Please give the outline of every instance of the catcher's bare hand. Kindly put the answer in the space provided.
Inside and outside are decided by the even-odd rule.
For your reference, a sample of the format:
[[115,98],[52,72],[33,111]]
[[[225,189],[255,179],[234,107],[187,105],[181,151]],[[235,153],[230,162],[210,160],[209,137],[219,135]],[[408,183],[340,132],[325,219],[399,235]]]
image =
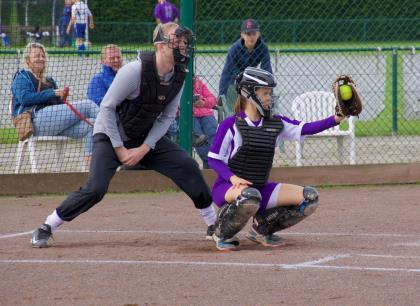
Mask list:
[[233,186],[231,187],[236,188],[240,188],[242,186],[248,186],[252,185],[252,182],[246,180],[239,177],[235,175],[234,175],[230,177],[230,182],[231,182]]

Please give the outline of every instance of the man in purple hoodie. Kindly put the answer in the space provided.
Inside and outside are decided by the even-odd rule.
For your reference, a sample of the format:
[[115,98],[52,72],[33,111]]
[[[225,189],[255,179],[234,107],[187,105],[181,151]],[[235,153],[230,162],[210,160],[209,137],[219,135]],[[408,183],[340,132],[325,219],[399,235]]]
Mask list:
[[164,0],[158,0],[158,2],[155,6],[154,12],[154,16],[157,24],[162,23],[162,24],[170,22],[176,22],[177,24],[179,17],[179,13],[177,7],[172,3],[168,1]]

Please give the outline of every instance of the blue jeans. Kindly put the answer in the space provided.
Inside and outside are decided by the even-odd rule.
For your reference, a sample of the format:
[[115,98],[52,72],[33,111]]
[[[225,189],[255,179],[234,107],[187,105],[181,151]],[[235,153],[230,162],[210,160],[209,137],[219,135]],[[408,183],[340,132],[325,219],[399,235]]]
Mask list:
[[[45,107],[33,113],[34,136],[65,136],[77,139],[81,138],[85,138],[85,154],[90,155],[92,151],[92,140],[93,126],[89,125],[78,117],[66,104],[58,104]],[[75,109],[88,120],[93,123],[100,108],[92,101],[86,100],[85,100],[72,103]]]
[[175,119],[174,119],[168,129],[167,134],[167,135],[173,142],[178,143],[179,125],[178,118],[177,118]]
[[204,134],[208,136],[208,142],[203,145],[199,147],[194,147],[200,157],[203,163],[203,168],[208,169],[208,160],[207,156],[211,145],[215,136],[218,123],[214,116],[210,116],[198,117],[193,117],[193,132],[197,134]]

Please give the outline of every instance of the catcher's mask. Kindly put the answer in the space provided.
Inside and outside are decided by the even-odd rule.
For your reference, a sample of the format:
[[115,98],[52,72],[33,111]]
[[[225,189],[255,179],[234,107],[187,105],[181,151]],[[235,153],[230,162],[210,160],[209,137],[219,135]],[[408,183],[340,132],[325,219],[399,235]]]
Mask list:
[[249,100],[254,104],[261,116],[266,117],[270,117],[272,109],[277,97],[273,95],[273,91],[271,91],[271,103],[263,104],[255,91],[259,88],[269,88],[273,89],[276,85],[276,82],[273,75],[269,72],[265,70],[258,68],[251,67],[247,67],[244,71],[237,76],[235,81],[236,89],[237,93],[242,96]]
[[188,27],[182,26],[176,27],[175,34],[170,34],[169,37],[164,35],[162,28],[163,27],[159,27],[158,32],[154,40],[154,44],[160,44],[162,43],[167,44],[168,47],[173,50],[173,54],[174,58],[176,64],[182,64],[187,65],[189,61],[192,56],[194,49],[194,36],[192,31]]

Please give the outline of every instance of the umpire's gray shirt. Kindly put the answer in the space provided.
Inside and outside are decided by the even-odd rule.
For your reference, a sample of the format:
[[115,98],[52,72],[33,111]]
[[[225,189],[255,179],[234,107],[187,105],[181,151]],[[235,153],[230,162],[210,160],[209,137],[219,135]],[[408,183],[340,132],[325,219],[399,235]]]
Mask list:
[[[123,66],[118,72],[110,87],[104,97],[100,105],[100,110],[95,121],[93,134],[104,133],[109,137],[114,148],[123,146],[123,141],[129,140],[124,131],[119,121],[116,111],[117,106],[126,99],[133,99],[140,95],[140,88],[142,64],[140,58]],[[153,149],[158,141],[165,135],[170,125],[175,118],[184,86],[183,86],[180,91],[168,104],[155,121],[144,142]],[[173,71],[161,77],[163,81],[169,81],[175,73]]]

